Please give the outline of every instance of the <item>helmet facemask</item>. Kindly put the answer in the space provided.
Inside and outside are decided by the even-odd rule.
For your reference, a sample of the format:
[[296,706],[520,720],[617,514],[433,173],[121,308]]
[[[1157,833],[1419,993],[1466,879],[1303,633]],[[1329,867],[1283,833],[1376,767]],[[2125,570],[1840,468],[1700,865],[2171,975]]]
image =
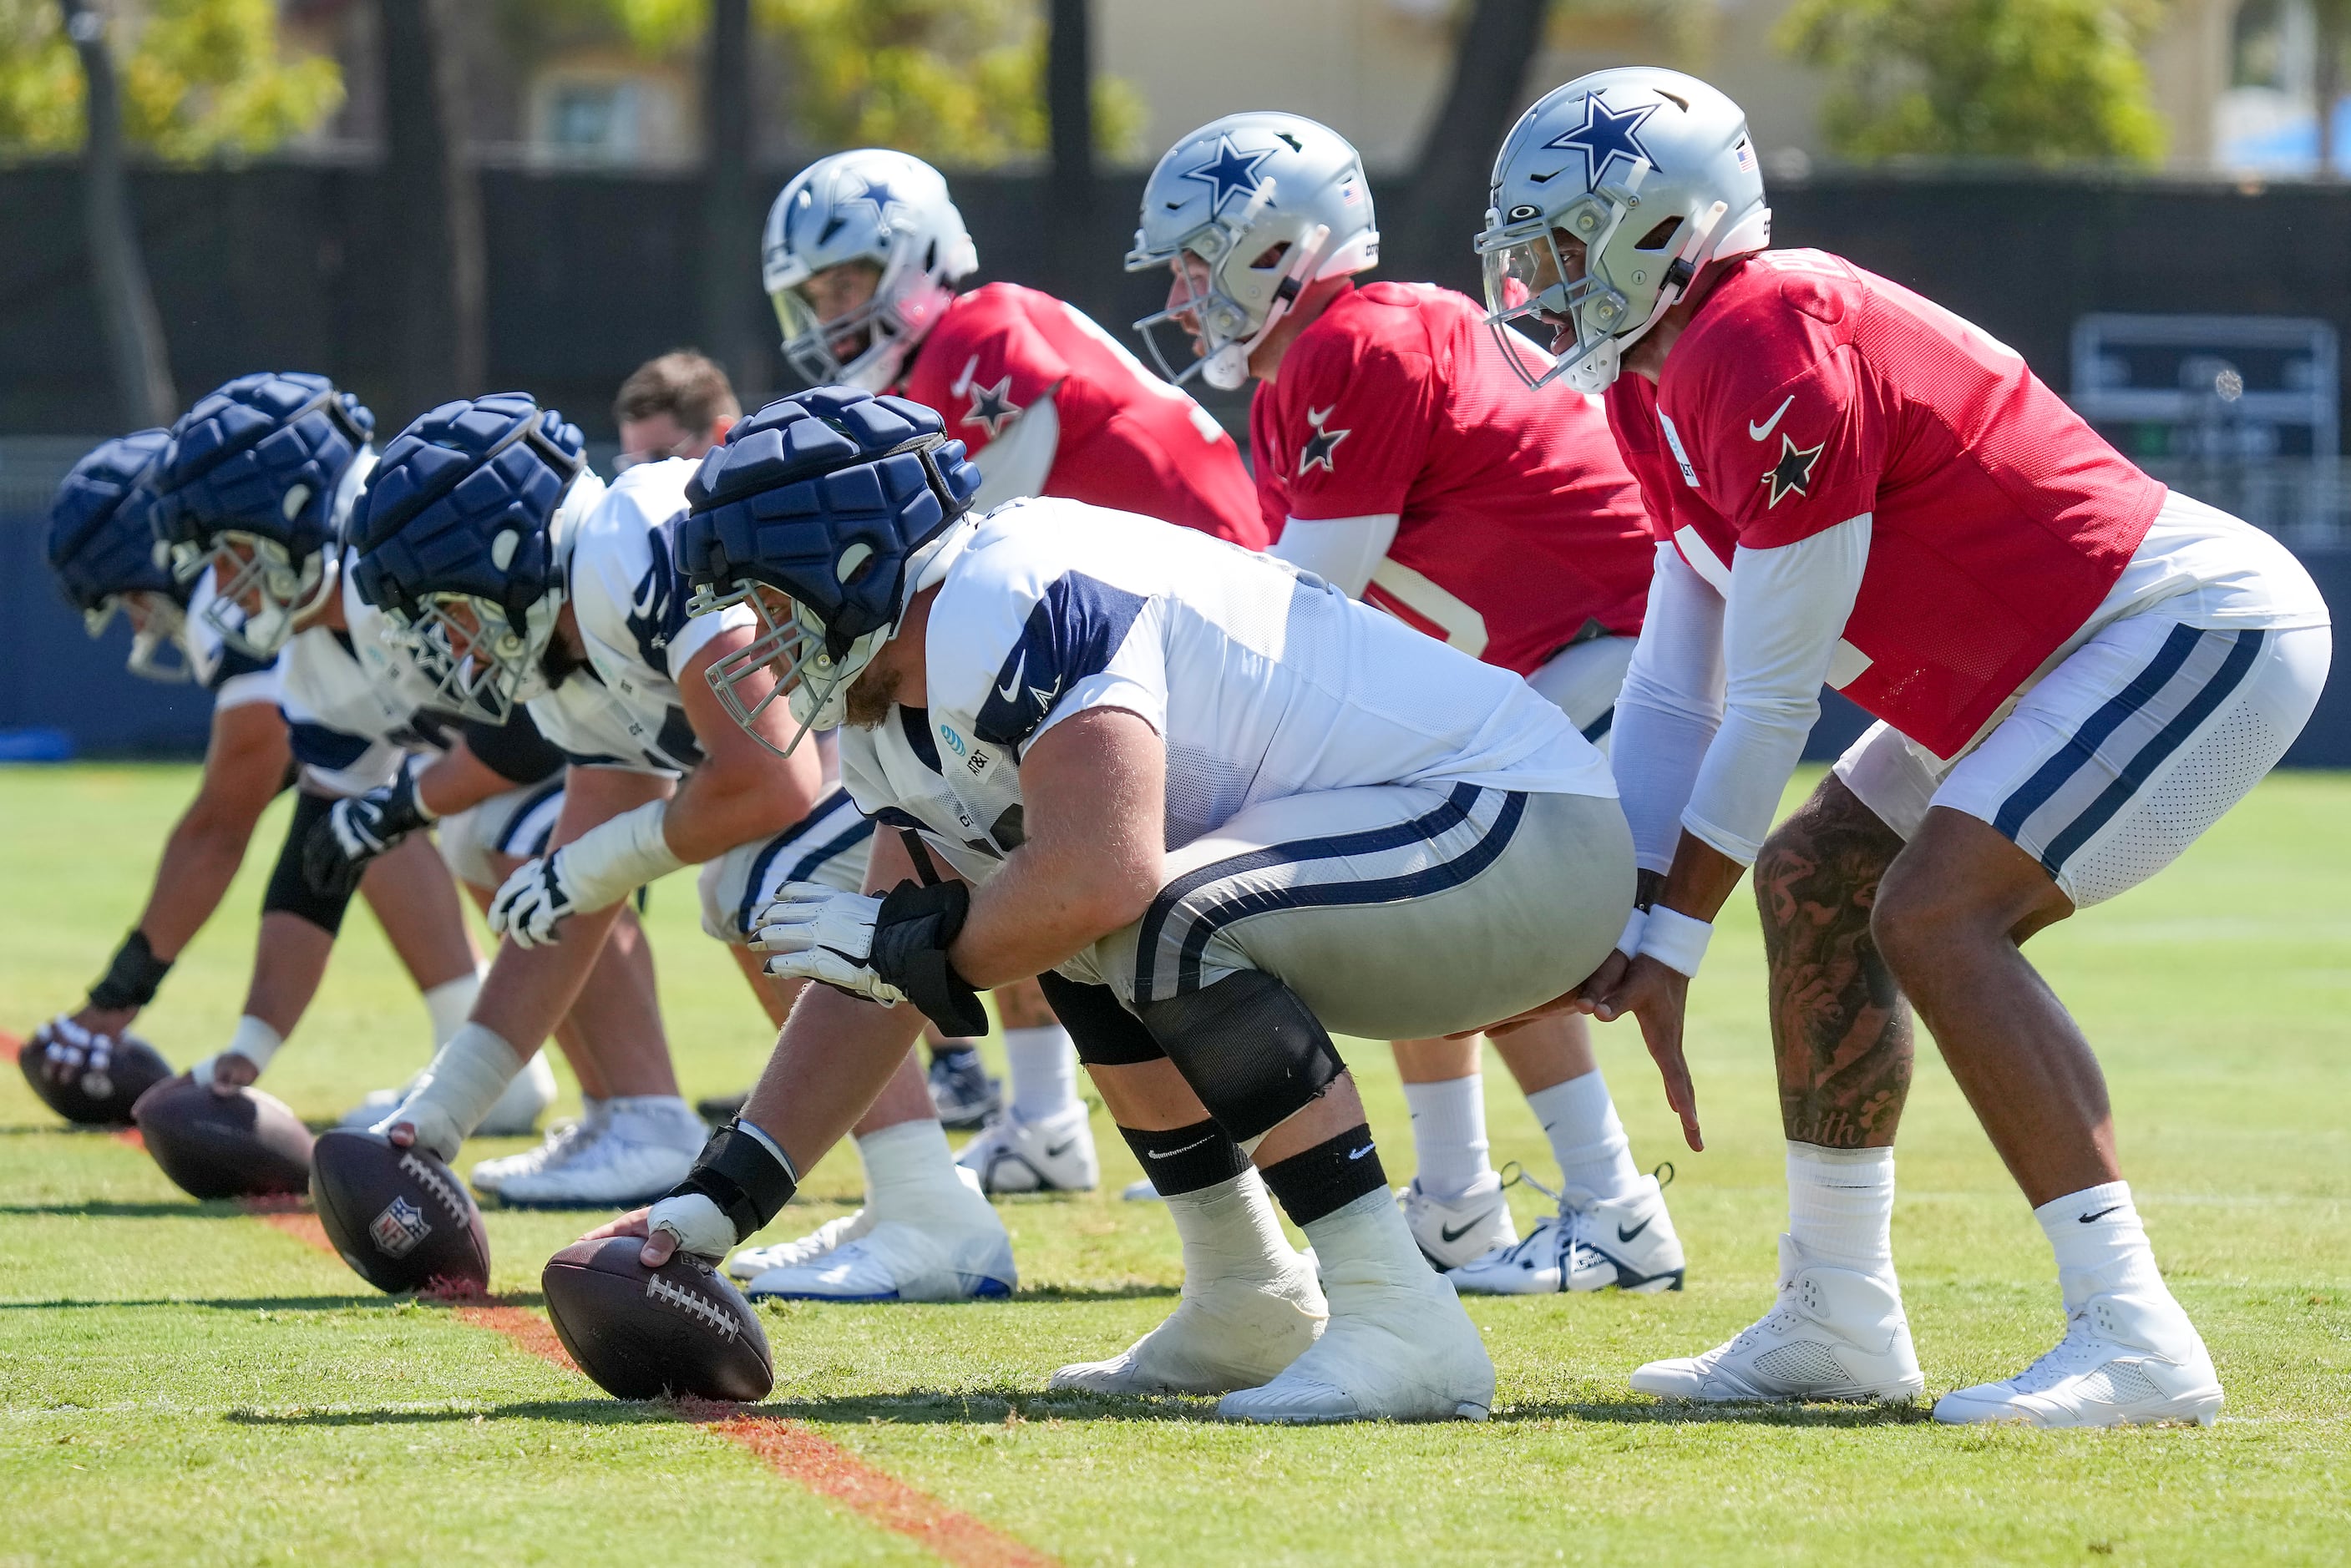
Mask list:
[[[784,336],[783,351],[796,370],[813,385],[849,385],[877,393],[894,386],[908,356],[955,297],[935,253],[918,268],[914,257],[893,253],[881,269],[868,301],[829,321],[820,318],[800,289],[815,274],[795,257],[777,270],[783,280],[770,288],[770,297]],[[860,343],[844,359],[838,344]]]
[[317,613],[340,585],[339,564],[329,550],[316,551],[298,560],[284,543],[242,530],[227,528],[213,535],[209,546],[181,545],[173,547],[173,570],[181,582],[191,583],[211,568],[214,593],[200,613],[225,646],[262,662],[273,659],[305,621]]
[[96,607],[82,612],[86,631],[94,639],[102,636],[119,611],[129,618],[132,629],[132,643],[124,668],[134,676],[165,684],[188,682],[195,677],[184,644],[185,617],[182,606],[167,594],[149,589],[106,596]]
[[387,610],[387,639],[400,656],[432,686],[434,693],[428,705],[489,724],[505,725],[517,707],[549,690],[545,661],[564,598],[559,587],[528,607],[518,625],[503,605],[476,596],[448,594],[427,595],[414,610]]
[[[1249,380],[1249,357],[1313,279],[1323,273],[1329,226],[1293,220],[1287,234],[1258,221],[1275,193],[1275,182],[1268,179],[1235,219],[1213,217],[1180,238],[1173,251],[1147,253],[1139,248],[1127,256],[1128,271],[1169,262],[1185,298],[1133,323],[1165,379],[1178,386],[1196,374],[1218,390],[1236,390]],[[1195,356],[1178,370],[1168,353],[1169,327]],[[1205,264],[1206,280],[1193,265]]]

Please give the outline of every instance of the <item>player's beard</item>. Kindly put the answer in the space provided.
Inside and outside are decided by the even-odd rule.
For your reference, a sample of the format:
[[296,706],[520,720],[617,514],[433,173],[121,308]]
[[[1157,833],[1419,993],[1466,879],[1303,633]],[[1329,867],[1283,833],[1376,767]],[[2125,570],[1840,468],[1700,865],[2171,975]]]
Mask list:
[[870,667],[857,677],[849,690],[844,711],[845,722],[864,729],[875,729],[886,720],[895,701],[903,679],[902,671]]

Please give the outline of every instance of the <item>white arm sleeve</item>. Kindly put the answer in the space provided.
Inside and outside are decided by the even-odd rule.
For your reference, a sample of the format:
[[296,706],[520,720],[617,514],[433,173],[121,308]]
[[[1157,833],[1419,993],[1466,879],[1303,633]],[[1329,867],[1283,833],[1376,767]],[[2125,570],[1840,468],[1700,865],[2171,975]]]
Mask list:
[[983,476],[971,505],[974,514],[983,513],[1011,499],[1041,494],[1058,453],[1059,422],[1053,394],[1048,393],[1021,411],[1000,438],[993,440],[973,460]]
[[1393,543],[1400,524],[1400,515],[1391,514],[1332,519],[1287,519],[1281,537],[1268,549],[1270,555],[1323,579],[1352,598],[1361,598]]
[[1669,868],[1698,768],[1721,722],[1724,701],[1722,597],[1692,568],[1671,543],[1656,545],[1656,560],[1641,634],[1615,704],[1610,755],[1624,807],[1633,831],[1639,867],[1661,873]]
[[1796,543],[1767,550],[1736,550],[1725,614],[1723,638],[1727,671],[1726,718],[1706,755],[1682,821],[1685,829],[1743,865],[1755,861],[1819,710],[1818,691],[1826,679],[1862,583],[1871,537],[1872,516],[1865,514]]

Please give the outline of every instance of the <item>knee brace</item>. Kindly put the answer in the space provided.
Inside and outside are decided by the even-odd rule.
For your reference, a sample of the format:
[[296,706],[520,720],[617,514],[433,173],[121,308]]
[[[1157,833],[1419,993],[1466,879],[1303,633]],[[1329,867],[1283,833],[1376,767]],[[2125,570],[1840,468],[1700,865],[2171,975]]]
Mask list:
[[1080,1062],[1089,1066],[1124,1066],[1163,1059],[1167,1054],[1140,1020],[1122,1004],[1109,986],[1085,984],[1050,971],[1037,977],[1039,985],[1053,1012],[1071,1037]]
[[298,797],[287,835],[268,882],[262,905],[263,914],[279,911],[292,913],[333,936],[337,934],[350,897],[350,889],[339,894],[321,893],[311,885],[303,869],[303,849],[314,826],[323,822],[336,803],[321,795],[300,794]]
[[1204,989],[1142,1005],[1139,1018],[1220,1126],[1244,1148],[1316,1099],[1344,1068],[1325,1029],[1300,998],[1278,978],[1261,971],[1242,971]]

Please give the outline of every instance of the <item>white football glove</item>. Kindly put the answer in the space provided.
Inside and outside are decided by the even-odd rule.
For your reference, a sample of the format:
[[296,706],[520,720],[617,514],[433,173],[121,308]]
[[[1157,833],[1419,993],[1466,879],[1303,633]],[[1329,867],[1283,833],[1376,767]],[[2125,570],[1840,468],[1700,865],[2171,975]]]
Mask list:
[[664,826],[668,802],[655,800],[603,823],[547,857],[526,863],[510,877],[494,898],[487,917],[493,931],[528,948],[557,940],[556,926],[571,913],[599,910],[622,901],[637,888],[684,865],[667,846]]
[[649,1232],[666,1231],[675,1240],[679,1251],[715,1262],[723,1259],[737,1243],[735,1224],[709,1197],[696,1191],[664,1198],[652,1207],[647,1217]]
[[517,947],[528,949],[558,941],[557,925],[580,907],[580,896],[568,875],[567,857],[569,846],[521,864],[496,893],[486,916],[493,934],[512,940]]
[[817,882],[790,882],[756,918],[757,934],[749,946],[775,955],[763,967],[770,977],[811,980],[892,1008],[906,999],[904,992],[876,973],[869,964],[882,898],[841,891]]
[[[107,1076],[114,1046],[114,1037],[85,1029],[69,1015],[61,1013],[37,1030],[26,1050],[36,1053],[46,1078],[59,1085],[90,1075]],[[100,1089],[89,1092],[101,1096],[109,1091]]]

